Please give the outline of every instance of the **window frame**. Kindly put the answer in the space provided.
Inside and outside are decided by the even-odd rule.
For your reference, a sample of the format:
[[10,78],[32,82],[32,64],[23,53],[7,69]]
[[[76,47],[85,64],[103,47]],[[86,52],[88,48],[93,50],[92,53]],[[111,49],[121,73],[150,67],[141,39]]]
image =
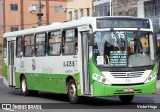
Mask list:
[[[47,33],[45,32],[39,32],[41,33],[36,33],[34,39],[35,40],[34,44],[35,46],[34,47],[35,57],[46,56],[47,52],[46,54],[47,50]],[[45,43],[43,44],[38,44],[36,43],[36,39],[37,37],[36,36],[40,34],[45,34],[45,38],[44,36],[45,39]],[[42,55],[37,55],[36,51],[37,53],[36,48],[37,45],[44,45],[45,49],[45,53]]]
[[90,8],[86,8],[86,16],[88,16],[89,18],[90,14]]
[[68,11],[69,17],[69,21],[72,21],[73,17],[72,16],[72,11],[70,11],[69,13]]
[[[62,47],[62,35],[63,37],[62,32],[61,30],[56,30],[54,31],[48,31],[48,35],[47,38],[48,36],[47,41],[47,50],[46,54],[49,56],[60,56],[61,55]],[[49,35],[53,32],[60,32],[61,34],[61,38],[60,42],[55,42],[49,43],[49,39],[51,35]],[[60,44],[60,50],[59,54],[49,54],[49,46],[50,44],[55,45],[56,44]]]
[[83,17],[84,17],[84,9],[80,9],[80,16]]
[[[31,34],[26,34],[26,35],[24,35],[24,53],[23,53],[24,57],[32,57],[36,55],[33,55],[32,50],[30,55],[27,55],[25,54],[26,53],[26,49],[25,48],[30,46],[30,47],[33,46],[33,50],[35,50],[35,35],[32,33]],[[33,40],[34,40],[33,45],[30,43],[30,45],[25,45],[25,38],[26,36],[33,36],[34,39]],[[31,37],[30,37],[31,38]],[[30,42],[31,42],[31,41]]]
[[[18,56],[17,52],[18,53],[17,51],[19,50],[17,48],[21,48],[21,51],[23,54],[24,57],[24,36],[17,36],[16,39],[16,56],[18,58],[22,56]],[[18,40],[17,39],[20,38],[21,38],[21,46],[18,45]]]
[[62,11],[62,5],[57,5],[55,6],[54,7],[54,11],[57,13],[61,13]]
[[[15,26],[11,26],[10,28],[10,32],[18,31],[19,29],[18,25],[17,27]],[[14,30],[12,30],[13,28]],[[15,30],[15,29],[16,29],[17,30]]]
[[[62,47],[63,45],[62,49],[63,53],[62,51],[62,55],[77,55],[78,53],[78,28],[72,28],[68,29],[64,29],[63,32],[63,38],[65,41],[63,42],[62,43]],[[77,50],[77,52],[73,53],[66,53],[64,52],[65,50],[64,51],[65,47],[65,43],[75,43],[73,42],[77,43],[77,49],[75,49],[75,52]],[[75,36],[76,40],[74,41],[66,41],[66,33],[67,30],[75,30]],[[64,38],[65,38],[65,39],[64,39]]]
[[74,12],[75,16],[75,20],[78,20],[78,10],[75,10]]
[[13,3],[15,4],[10,4],[10,11],[18,11],[19,7],[18,9],[18,4],[17,4]]

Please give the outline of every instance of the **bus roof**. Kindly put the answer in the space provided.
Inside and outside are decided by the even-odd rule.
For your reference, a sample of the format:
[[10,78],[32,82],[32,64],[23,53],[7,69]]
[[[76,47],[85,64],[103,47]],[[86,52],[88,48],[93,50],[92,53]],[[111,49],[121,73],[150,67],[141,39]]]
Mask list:
[[65,23],[61,22],[56,22],[46,26],[42,26],[35,28],[33,28],[22,30],[11,32],[4,33],[3,37],[5,38],[8,37],[17,36],[21,35],[32,34],[42,32],[51,31],[59,29],[76,27],[79,26],[92,24],[92,21],[96,18],[92,17],[82,17],[82,18],[78,20],[74,20],[69,22],[63,22]]
[[11,32],[4,33],[3,37],[5,38],[8,37],[20,36],[21,35],[32,34],[41,32],[52,31],[60,29],[70,28],[79,26],[92,24],[93,20],[95,20],[97,18],[114,18],[112,19],[116,18],[114,19],[119,18],[120,18],[124,19],[122,18],[133,19],[146,19],[144,18],[140,18],[128,16],[103,16],[99,17],[82,17],[81,19],[77,20],[75,20],[67,22],[56,22],[46,26],[42,26],[35,28],[33,28],[22,30]]

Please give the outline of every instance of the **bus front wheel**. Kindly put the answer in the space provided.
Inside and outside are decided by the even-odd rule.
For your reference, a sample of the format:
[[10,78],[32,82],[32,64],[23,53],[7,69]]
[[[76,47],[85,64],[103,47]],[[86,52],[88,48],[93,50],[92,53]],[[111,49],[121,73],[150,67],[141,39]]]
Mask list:
[[123,96],[124,95],[120,96],[119,97],[121,101],[121,102],[125,103],[129,103],[133,100],[134,96],[135,95],[125,95]]
[[77,93],[77,89],[75,81],[72,79],[70,79],[68,85],[68,96],[70,103],[77,104],[75,103],[79,103],[79,98]]

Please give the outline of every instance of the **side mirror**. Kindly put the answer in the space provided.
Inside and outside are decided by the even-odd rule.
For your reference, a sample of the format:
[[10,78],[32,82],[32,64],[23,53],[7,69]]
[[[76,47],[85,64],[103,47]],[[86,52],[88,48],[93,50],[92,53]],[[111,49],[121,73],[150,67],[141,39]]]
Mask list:
[[88,41],[89,45],[89,46],[93,46],[94,44],[94,34],[89,34],[89,43]]

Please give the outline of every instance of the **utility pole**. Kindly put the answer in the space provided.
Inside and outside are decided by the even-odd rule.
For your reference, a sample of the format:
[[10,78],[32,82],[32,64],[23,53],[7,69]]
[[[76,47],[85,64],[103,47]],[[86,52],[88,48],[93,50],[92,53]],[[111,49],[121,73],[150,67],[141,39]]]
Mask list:
[[21,30],[25,29],[24,28],[24,15],[23,11],[24,13],[23,0],[21,0],[20,3],[21,10],[20,11],[21,23]]
[[38,19],[38,25],[41,26],[42,24],[42,18],[43,14],[42,11],[42,7],[41,0],[38,0],[38,11],[37,15]]
[[154,15],[152,16],[156,16],[156,2],[157,1],[153,0],[152,4],[153,2],[153,10],[154,12],[153,11]]
[[49,25],[49,0],[46,0],[46,24]]
[[110,0],[110,15],[108,16],[112,16],[112,0]]

